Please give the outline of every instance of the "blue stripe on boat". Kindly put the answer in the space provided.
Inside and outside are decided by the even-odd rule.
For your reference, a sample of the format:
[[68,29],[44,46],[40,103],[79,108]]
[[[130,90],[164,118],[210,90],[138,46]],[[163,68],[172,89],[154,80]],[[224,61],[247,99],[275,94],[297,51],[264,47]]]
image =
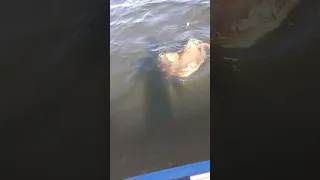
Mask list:
[[190,164],[172,168],[159,171],[129,178],[125,179],[127,180],[170,180],[194,175],[203,173],[210,172],[210,160],[206,161],[204,161],[196,163]]

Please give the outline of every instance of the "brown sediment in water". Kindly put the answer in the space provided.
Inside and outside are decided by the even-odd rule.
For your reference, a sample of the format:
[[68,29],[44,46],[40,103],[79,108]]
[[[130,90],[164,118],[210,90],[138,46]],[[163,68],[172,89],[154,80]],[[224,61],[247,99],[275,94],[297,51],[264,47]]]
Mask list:
[[192,39],[188,41],[188,42],[182,50],[177,52],[173,52],[161,54],[159,56],[159,68],[166,74],[170,76],[183,77],[187,77],[194,73],[194,72],[198,70],[205,61],[208,56],[210,49],[210,45],[208,44],[195,39]]

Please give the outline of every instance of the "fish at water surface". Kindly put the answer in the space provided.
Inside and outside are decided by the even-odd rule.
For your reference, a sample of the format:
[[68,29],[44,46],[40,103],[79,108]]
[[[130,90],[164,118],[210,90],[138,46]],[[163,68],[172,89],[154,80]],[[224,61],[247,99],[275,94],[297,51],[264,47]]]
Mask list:
[[203,65],[206,60],[208,60],[210,51],[210,45],[199,40],[195,39],[190,39],[183,49],[177,52],[175,52],[163,53],[159,54],[158,61],[159,68],[166,74],[170,76],[180,77],[184,78],[189,76],[195,72]]
[[[246,48],[251,46],[268,33],[278,28],[283,21],[292,10],[299,4],[300,0],[248,0],[244,1],[234,0],[216,0],[211,2],[212,9],[211,10],[211,28],[215,34],[211,35],[211,40],[212,44],[218,44],[226,48]],[[178,52],[159,54],[159,67],[166,75],[178,77],[187,77],[196,72],[203,63],[205,61],[202,55],[207,53],[202,53],[198,49],[200,48],[186,48]],[[210,51],[210,45],[208,45],[209,49],[205,48]],[[193,44],[190,40],[188,44]],[[186,49],[192,49],[187,52]]]

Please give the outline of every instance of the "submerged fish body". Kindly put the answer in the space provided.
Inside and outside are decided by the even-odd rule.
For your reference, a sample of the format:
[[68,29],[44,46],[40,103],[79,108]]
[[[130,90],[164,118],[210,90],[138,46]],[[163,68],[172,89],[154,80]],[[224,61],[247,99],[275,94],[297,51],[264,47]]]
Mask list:
[[184,78],[189,76],[199,69],[201,66],[206,60],[210,51],[210,45],[208,44],[195,39],[190,39],[183,49],[177,52],[175,52],[163,53],[159,55],[159,61],[158,65],[162,72],[169,76],[180,77]]

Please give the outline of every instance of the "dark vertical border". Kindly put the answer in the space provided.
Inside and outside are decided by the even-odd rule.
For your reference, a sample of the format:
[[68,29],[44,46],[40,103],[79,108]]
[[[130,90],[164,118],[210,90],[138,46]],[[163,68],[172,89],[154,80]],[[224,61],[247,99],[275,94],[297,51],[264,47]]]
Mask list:
[[101,126],[99,129],[98,139],[100,140],[98,151],[101,158],[97,163],[97,169],[99,173],[97,179],[110,179],[110,6],[109,1],[100,1],[98,8],[94,17],[90,24],[91,29],[91,33],[94,39],[94,43],[100,44],[100,48],[96,49],[97,54],[95,60],[97,60],[97,65],[99,76],[99,80],[101,77],[101,92],[102,90],[101,99]]
[[20,1],[5,1],[0,4],[1,21],[6,23],[0,31],[0,61],[2,87],[0,91],[1,145],[1,179],[91,179],[109,179],[109,173],[109,96],[109,61],[108,6],[109,2],[100,0],[92,1],[85,1],[41,0],[32,2]]
[[[212,179],[276,179],[291,179],[295,177],[303,179],[309,179],[319,175],[316,168],[319,160],[319,146],[317,142],[319,138],[319,116],[315,107],[319,107],[319,96],[316,89],[320,88],[316,82],[319,76],[318,71],[313,68],[319,64],[319,54],[312,44],[319,43],[319,8],[319,1],[302,1],[300,5],[289,15],[286,21],[292,23],[293,27],[282,26],[275,31],[279,36],[268,35],[254,48],[247,50],[265,57],[265,59],[254,59],[246,64],[240,71],[250,74],[260,87],[249,86],[237,80],[231,71],[226,70],[219,59],[225,52],[218,48],[213,47],[211,53],[211,89],[212,99],[211,150],[211,173]],[[273,95],[268,91],[268,87],[272,87]],[[299,37],[300,41],[289,41]],[[262,76],[261,72],[269,75],[270,77]],[[299,42],[293,45],[289,42]],[[215,4],[211,3],[211,8]],[[260,62],[253,60],[261,60]]]

